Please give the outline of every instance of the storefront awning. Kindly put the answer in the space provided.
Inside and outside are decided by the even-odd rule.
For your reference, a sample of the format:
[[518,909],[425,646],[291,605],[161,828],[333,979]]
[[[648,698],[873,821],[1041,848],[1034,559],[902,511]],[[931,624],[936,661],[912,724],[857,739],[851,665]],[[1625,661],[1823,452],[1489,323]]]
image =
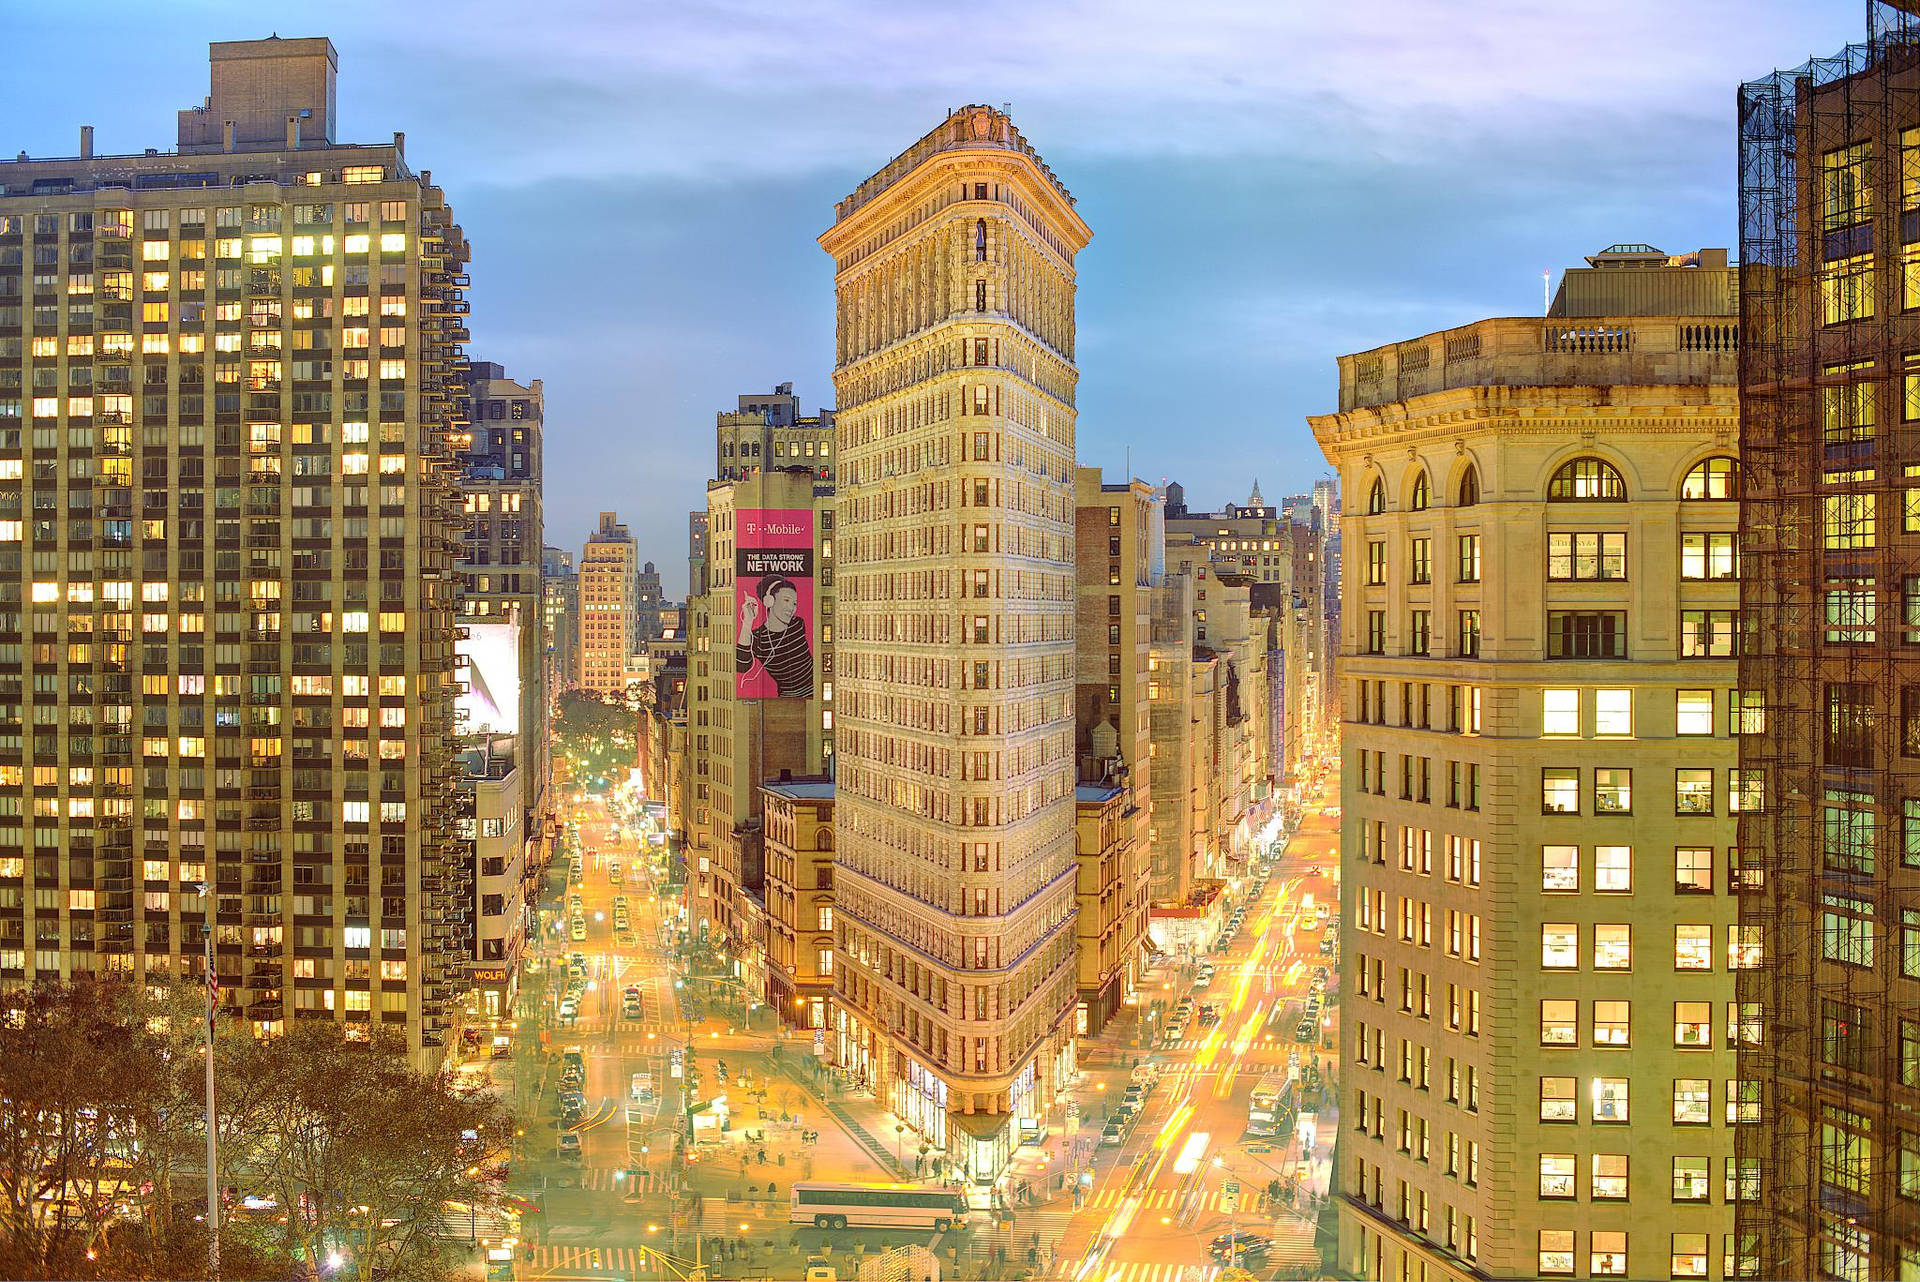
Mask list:
[[976,1139],[990,1139],[1005,1131],[1012,1119],[1010,1114],[990,1113],[950,1114],[950,1124]]

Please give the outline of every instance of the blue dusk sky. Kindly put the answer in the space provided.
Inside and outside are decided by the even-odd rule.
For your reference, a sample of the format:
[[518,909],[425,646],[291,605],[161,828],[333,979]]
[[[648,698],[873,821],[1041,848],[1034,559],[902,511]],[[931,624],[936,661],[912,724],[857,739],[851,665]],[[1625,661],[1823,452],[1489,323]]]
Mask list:
[[1489,316],[1540,313],[1542,278],[1615,241],[1644,241],[1671,252],[1736,244],[1733,106],[1739,81],[1834,50],[1865,32],[1861,0],[1383,0],[1363,5],[1297,0],[583,0],[339,3],[291,8],[210,0],[0,0],[0,42],[16,53],[0,83],[0,154],[75,155],[79,125],[94,124],[100,155],[173,147],[175,112],[205,98],[209,40],[326,35],[339,50],[338,141],[379,141],[404,130],[409,162],[445,187],[474,248],[470,355],[546,381],[546,541],[576,550],[600,509],[618,509],[674,594],[685,590],[685,521],[713,467],[712,416],[741,394],[791,380],[808,407],[832,402],[831,263],[815,244],[839,197],[963,103],[1009,104],[1016,122],[1071,190],[1095,235],[1079,264],[1079,460],[1114,473],[1180,480],[1199,507],[1243,499],[1256,475],[1269,499],[1302,490],[1327,471],[1303,419],[1334,404],[1337,355]]

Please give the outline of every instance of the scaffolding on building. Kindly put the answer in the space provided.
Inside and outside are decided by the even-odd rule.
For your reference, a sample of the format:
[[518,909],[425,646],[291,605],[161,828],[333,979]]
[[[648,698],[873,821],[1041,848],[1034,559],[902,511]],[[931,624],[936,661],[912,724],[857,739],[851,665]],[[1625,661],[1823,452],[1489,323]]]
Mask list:
[[1735,1226],[1723,1277],[1895,1279],[1920,1266],[1920,1205],[1899,1195],[1900,1135],[1920,1114],[1920,1003],[1899,990],[1905,913],[1920,910],[1920,506],[1920,402],[1920,310],[1920,218],[1920,18],[1893,4],[1869,0],[1867,41],[1743,86],[1739,98],[1743,644],[1735,709],[1742,783],[1762,781],[1764,804],[1741,814],[1727,888],[1739,898],[1739,934],[1730,946],[1738,1004],[1728,1031],[1739,1047],[1740,1082],[1728,1085],[1727,1118],[1736,1123]]

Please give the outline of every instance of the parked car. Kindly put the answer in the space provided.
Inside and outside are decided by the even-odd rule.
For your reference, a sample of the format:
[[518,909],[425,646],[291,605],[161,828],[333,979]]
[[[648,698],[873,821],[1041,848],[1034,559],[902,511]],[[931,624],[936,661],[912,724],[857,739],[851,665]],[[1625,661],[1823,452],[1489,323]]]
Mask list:
[[561,1133],[558,1140],[558,1155],[564,1159],[578,1161],[582,1159],[582,1150],[580,1137],[577,1132],[567,1131]]
[[1124,1140],[1126,1128],[1120,1122],[1109,1122],[1104,1128],[1101,1135],[1100,1143],[1102,1147],[1110,1147],[1119,1146]]

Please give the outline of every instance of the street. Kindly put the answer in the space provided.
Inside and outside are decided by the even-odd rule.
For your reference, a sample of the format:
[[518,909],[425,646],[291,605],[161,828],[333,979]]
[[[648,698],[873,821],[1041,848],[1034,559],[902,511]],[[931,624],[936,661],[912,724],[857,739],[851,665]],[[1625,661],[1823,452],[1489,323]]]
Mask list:
[[[1338,973],[1315,907],[1338,908],[1336,795],[1330,782],[1309,798],[1299,832],[1266,871],[1256,856],[1219,917],[1238,908],[1243,923],[1223,946],[1190,959],[1163,954],[1145,976],[1136,1006],[1082,1046],[1082,1077],[1061,1131],[1018,1154],[988,1211],[945,1233],[792,1226],[788,1201],[795,1179],[875,1182],[916,1179],[915,1150],[881,1103],[840,1083],[815,1053],[810,1033],[744,1029],[742,995],[685,983],[671,938],[672,906],[638,812],[594,796],[578,801],[567,817],[579,840],[556,859],[542,898],[540,940],[531,947],[511,1076],[525,1128],[510,1190],[545,1209],[524,1218],[517,1279],[673,1278],[705,1265],[711,1278],[801,1276],[809,1259],[826,1259],[846,1279],[862,1254],[911,1243],[931,1247],[948,1261],[948,1277],[1053,1277],[1078,1282],[1212,1282],[1230,1262],[1208,1244],[1230,1230],[1262,1238],[1239,1264],[1260,1278],[1318,1269],[1317,1222],[1334,1132],[1331,1004],[1317,1021],[1314,1042],[1295,1041],[1319,968]],[[1268,1072],[1294,1078],[1278,1134],[1248,1134],[1250,1095]],[[1103,1129],[1145,1064],[1159,1071],[1134,1120],[1103,1144]],[[577,1047],[583,1068],[577,1119],[563,1119],[559,1104],[565,1052]],[[694,1142],[686,1148],[679,1086],[696,1078]],[[1184,997],[1196,1015],[1172,1045],[1160,1034]],[[615,936],[615,896],[623,897],[631,930]],[[584,962],[584,982],[567,983],[570,956]],[[564,1133],[579,1136],[578,1157],[558,1151]],[[568,853],[580,851],[581,877],[568,881]],[[585,941],[568,939],[572,916],[585,921]],[[634,1098],[634,1074],[648,1076],[648,1098]],[[579,1003],[572,1019],[560,1013],[569,990]],[[637,985],[638,1010],[622,995]]]

